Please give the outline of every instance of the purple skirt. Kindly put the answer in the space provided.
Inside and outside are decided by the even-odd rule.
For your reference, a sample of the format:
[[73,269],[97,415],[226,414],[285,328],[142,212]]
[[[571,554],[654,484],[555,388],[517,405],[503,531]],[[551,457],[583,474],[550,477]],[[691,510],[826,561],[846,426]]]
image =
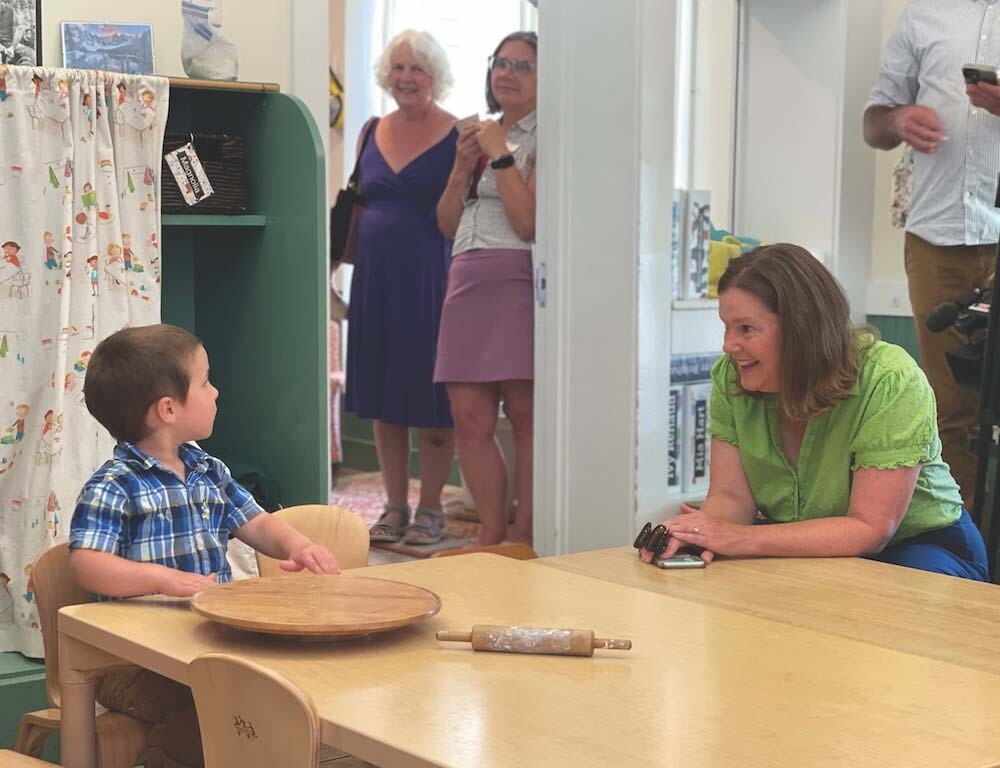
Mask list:
[[533,379],[534,329],[533,315],[534,305],[531,251],[504,249],[473,249],[455,256],[449,267],[446,296],[442,310],[434,375],[434,382],[489,382]]

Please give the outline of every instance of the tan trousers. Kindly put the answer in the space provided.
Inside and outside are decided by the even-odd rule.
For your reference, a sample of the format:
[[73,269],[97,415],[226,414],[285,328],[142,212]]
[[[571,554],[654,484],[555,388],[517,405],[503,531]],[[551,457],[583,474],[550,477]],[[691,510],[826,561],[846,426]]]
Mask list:
[[947,363],[944,351],[968,344],[968,339],[953,327],[941,333],[932,333],[925,328],[925,318],[937,306],[975,288],[984,288],[996,262],[996,245],[962,246],[935,246],[915,235],[906,232],[904,252],[910,299],[921,353],[921,365],[936,396],[938,413],[938,423],[944,457],[960,487],[965,506],[972,511],[974,501],[977,458],[968,448],[968,431],[977,421],[980,392],[956,383]]
[[98,680],[96,698],[100,704],[110,710],[124,713],[153,726],[150,731],[146,756],[146,768],[202,768],[204,764],[199,727],[191,691],[188,687],[145,669],[130,669],[108,673]]

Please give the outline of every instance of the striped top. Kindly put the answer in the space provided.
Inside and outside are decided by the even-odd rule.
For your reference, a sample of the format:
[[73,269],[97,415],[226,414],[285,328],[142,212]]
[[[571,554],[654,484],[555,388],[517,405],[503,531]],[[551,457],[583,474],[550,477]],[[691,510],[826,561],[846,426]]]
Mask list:
[[1000,118],[969,103],[960,67],[968,62],[1000,67],[1000,0],[914,0],[905,9],[886,47],[882,68],[866,107],[917,104],[933,109],[944,124],[947,137],[935,154],[915,153],[913,197],[905,229],[935,245],[974,245],[997,242],[1000,237],[1000,213],[994,207],[1000,161]]
[[136,562],[153,563],[191,573],[216,574],[220,583],[232,581],[232,573],[226,558],[228,536],[263,511],[247,490],[233,479],[224,463],[191,444],[180,445],[179,454],[188,472],[184,481],[154,458],[126,441],[116,445],[113,458],[105,463],[86,483],[78,499],[70,527],[69,543],[70,549],[90,549],[111,553]]
[[[529,250],[532,244],[521,240],[511,226],[505,214],[495,173],[487,163],[477,186],[477,197],[470,197],[471,186],[464,199],[464,205],[453,246],[453,256],[474,249],[502,249]],[[507,139],[515,160],[515,166],[526,181],[535,170],[537,113],[533,111],[509,127]]]

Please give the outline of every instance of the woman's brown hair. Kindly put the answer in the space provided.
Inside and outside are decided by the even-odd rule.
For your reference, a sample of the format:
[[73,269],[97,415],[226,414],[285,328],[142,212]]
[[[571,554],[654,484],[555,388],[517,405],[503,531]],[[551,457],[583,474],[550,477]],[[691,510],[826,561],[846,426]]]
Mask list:
[[[840,285],[826,268],[806,250],[793,244],[780,243],[759,247],[731,260],[719,282],[719,295],[735,287],[754,296],[779,318],[781,333],[781,364],[779,406],[783,415],[792,420],[804,421],[831,409],[836,402],[847,397],[858,377],[862,352],[877,339],[877,331],[869,326],[855,327],[851,321],[848,301]],[[863,334],[869,336],[861,343],[859,336]]]

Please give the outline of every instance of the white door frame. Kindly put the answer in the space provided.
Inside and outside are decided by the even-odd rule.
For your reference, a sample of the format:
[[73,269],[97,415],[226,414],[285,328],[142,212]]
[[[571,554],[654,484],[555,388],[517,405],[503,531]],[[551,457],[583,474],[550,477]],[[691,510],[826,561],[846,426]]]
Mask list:
[[534,502],[535,548],[542,554],[571,552],[624,543],[634,535],[638,499],[641,515],[666,505],[666,419],[656,416],[665,410],[669,374],[670,302],[669,255],[673,141],[674,0],[620,0],[615,3],[545,0],[539,3],[539,135],[536,266],[545,268],[546,307],[536,305]]

